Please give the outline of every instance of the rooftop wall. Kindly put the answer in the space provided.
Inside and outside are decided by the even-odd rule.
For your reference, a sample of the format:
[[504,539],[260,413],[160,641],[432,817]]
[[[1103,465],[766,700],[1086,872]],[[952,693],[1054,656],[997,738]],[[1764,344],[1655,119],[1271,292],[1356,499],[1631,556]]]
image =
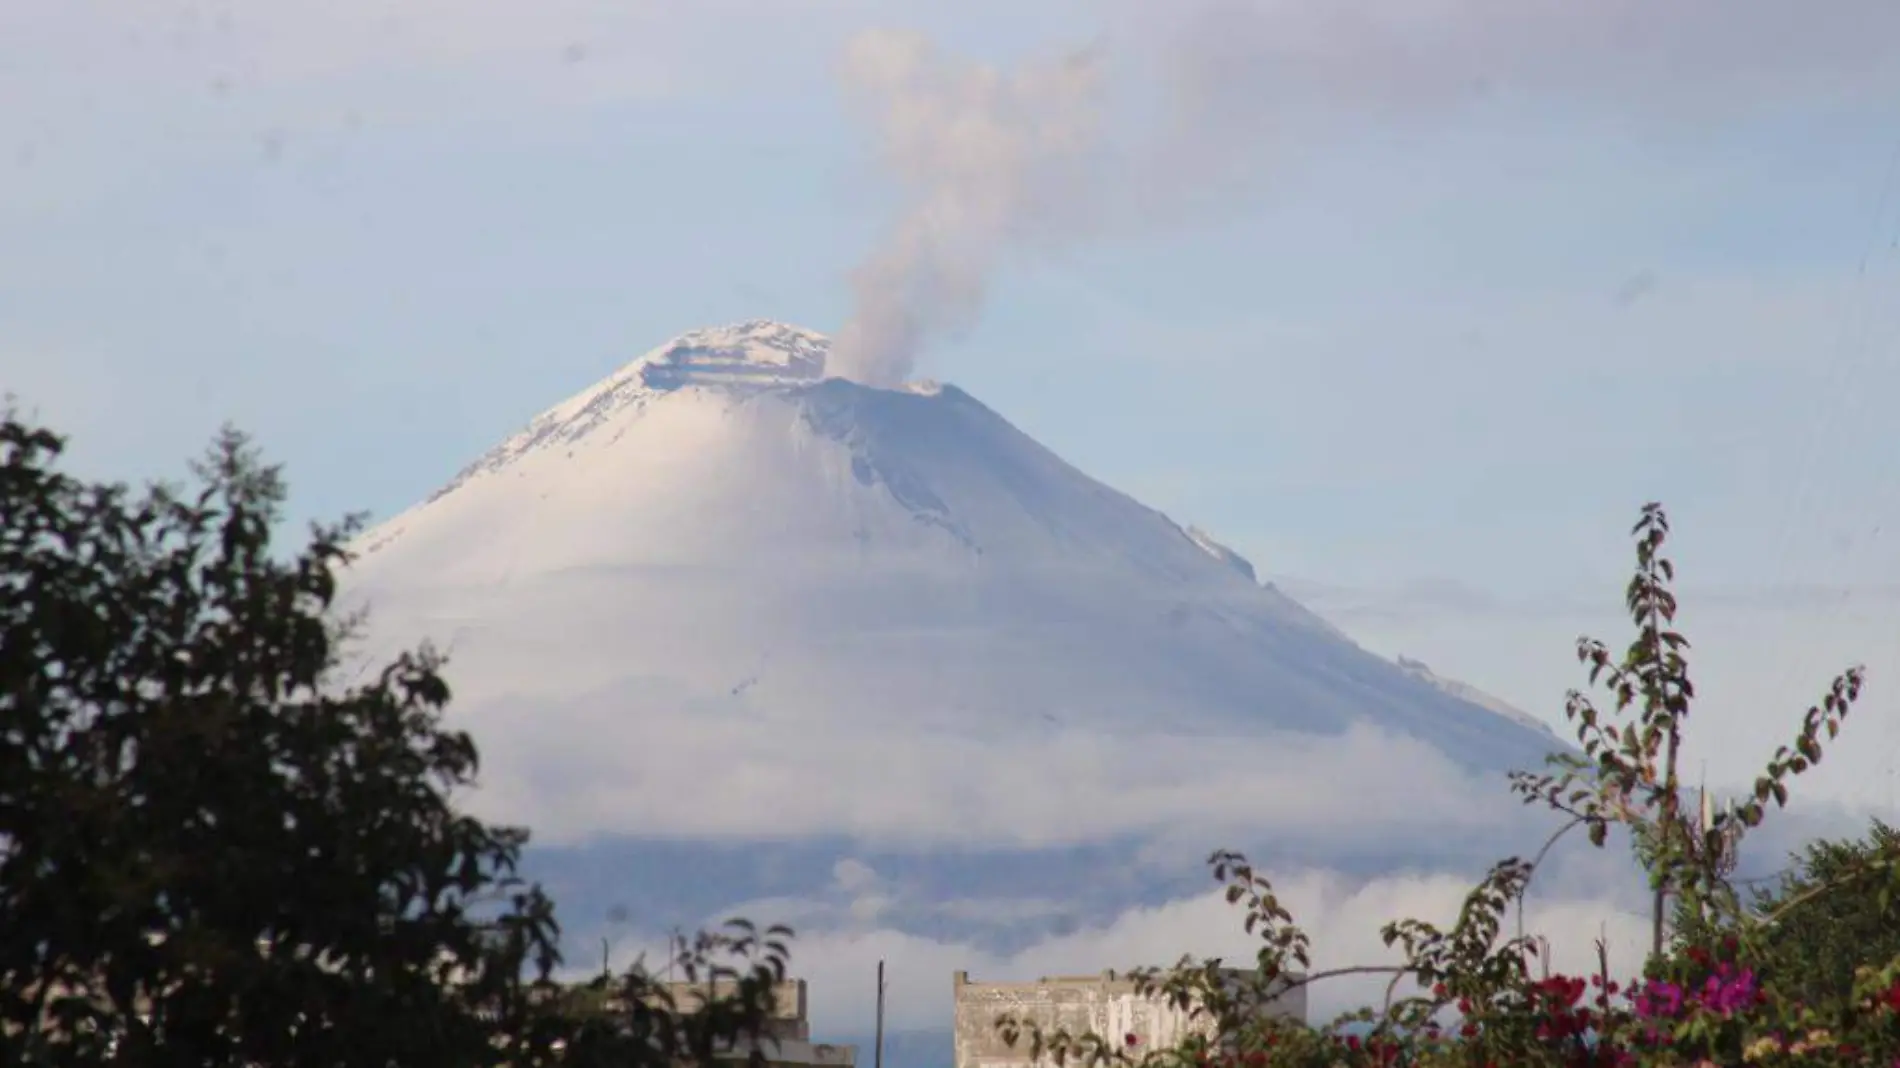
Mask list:
[[[966,972],[953,973],[955,1068],[1028,1068],[1031,1064],[1026,1036],[1011,1049],[994,1028],[997,1015],[1010,1012],[1047,1030],[1066,1029],[1074,1034],[1093,1032],[1111,1039],[1133,1034],[1141,1049],[1168,1048],[1206,1026],[1206,1020],[1194,1020],[1162,998],[1141,996],[1133,980],[1105,973],[1089,976],[1050,977],[1026,982],[973,983]],[[1304,989],[1298,988],[1269,1004],[1266,1011],[1304,1019],[1306,1007]]]
[[[779,1022],[806,1024],[808,1018],[807,985],[805,979],[789,979],[777,984],[774,990],[773,1018]],[[664,983],[679,1010],[689,1010],[705,1002],[709,983],[703,982],[691,983],[682,981]],[[737,994],[738,984],[731,980],[722,980],[711,985],[715,999],[729,998]]]
[[[801,1066],[822,1066],[826,1068],[853,1068],[856,1058],[856,1046],[812,1042],[808,1016],[807,983],[802,979],[788,979],[775,987],[772,1019],[767,1029],[768,1040],[760,1044],[768,1065]],[[673,982],[665,984],[677,1008],[688,1010],[705,1001],[708,983]],[[738,990],[735,982],[725,981],[711,985],[715,998],[730,998]]]

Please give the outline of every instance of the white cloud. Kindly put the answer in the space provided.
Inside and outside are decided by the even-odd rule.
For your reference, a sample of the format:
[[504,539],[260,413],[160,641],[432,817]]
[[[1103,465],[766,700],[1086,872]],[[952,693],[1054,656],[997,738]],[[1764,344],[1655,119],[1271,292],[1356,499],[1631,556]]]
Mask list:
[[[1422,742],[1356,725],[1337,737],[1297,734],[1226,737],[1072,731],[1025,733],[1011,739],[859,730],[814,731],[808,723],[762,724],[652,708],[632,724],[618,705],[596,703],[592,713],[549,700],[533,716],[482,715],[473,730],[491,760],[473,807],[535,828],[538,841],[556,843],[619,833],[733,837],[842,833],[874,842],[1046,846],[1130,833],[1162,835],[1188,825],[1201,834],[1244,828],[1254,834],[1273,833],[1306,848],[1402,843],[1425,831],[1469,835],[1498,826],[1511,816],[1500,776],[1474,777]],[[594,740],[583,752],[573,742],[581,736]],[[663,747],[639,741],[663,735]]]
[[[974,980],[1009,980],[1172,965],[1185,954],[1199,958],[1216,956],[1245,966],[1260,945],[1241,929],[1243,914],[1217,890],[1156,906],[1131,908],[1106,924],[1040,940],[1014,953],[999,954],[964,941],[941,940],[869,924],[800,931],[792,946],[792,974],[808,980],[815,1036],[869,1031],[877,961],[887,962],[887,1027],[898,1030],[945,1027],[951,1015],[951,972],[968,971]],[[1409,917],[1449,926],[1473,883],[1450,872],[1405,875],[1363,880],[1315,868],[1273,879],[1278,894],[1311,940],[1313,970],[1397,963],[1401,956],[1382,945],[1379,930],[1388,921]],[[1627,975],[1640,967],[1648,919],[1631,908],[1632,897],[1601,886],[1530,896],[1525,913],[1525,932],[1550,939],[1553,970],[1594,970],[1594,939],[1607,937],[1613,970]],[[1353,976],[1321,981],[1309,990],[1309,1018],[1317,1022],[1384,996],[1384,977]],[[653,940],[633,938],[616,948],[615,958],[629,960]]]
[[1573,5],[1562,0],[1433,0],[1403,5],[1357,0],[1318,6],[1287,0],[1230,0],[1151,6],[1130,0],[1119,9],[1160,55],[1178,93],[1180,112],[1195,122],[1254,128],[1283,106],[1410,113],[1441,109],[1487,94],[1550,93],[1591,96],[1634,108],[1644,118],[1681,118],[1750,108],[1800,90],[1857,93],[1900,72],[1892,42],[1900,28],[1900,11],[1877,0],[1837,0],[1815,5],[1790,5],[1771,0],[1693,0],[1665,5],[1626,0]]
[[[1893,41],[1900,13],[1876,0],[1836,0],[1816,5],[1696,0],[1660,7],[1634,0],[1577,5],[1555,0],[1439,0],[1400,6],[1361,0],[1316,7],[1287,0],[1209,0],[1163,5],[1123,0],[1104,8],[1074,5],[1073,38],[1079,44],[1103,29],[1120,49],[1166,60],[1162,67],[1184,94],[1219,94],[1223,106],[1183,99],[1182,105],[1231,119],[1264,88],[1297,105],[1439,107],[1486,79],[1501,88],[1639,92],[1645,110],[1656,112],[1666,98],[1708,97],[1745,104],[1807,85],[1853,88],[1895,72]],[[605,62],[652,66],[683,45],[695,46],[684,65],[720,67],[703,75],[730,76],[720,57],[771,55],[811,41],[801,31],[822,24],[832,44],[873,20],[999,40],[1024,24],[1043,36],[1049,20],[1025,20],[1016,4],[962,4],[953,19],[927,4],[839,0],[705,0],[688,6],[644,0],[343,0],[320,7],[156,2],[137,5],[29,0],[0,10],[0,36],[21,59],[43,64],[99,57],[99,47],[121,48],[148,68],[198,59],[237,59],[260,79],[292,81],[372,74],[428,77],[443,70],[490,81],[566,55],[573,44]],[[816,68],[833,58],[823,53],[804,57]]]
[[877,886],[880,880],[877,872],[864,862],[851,858],[843,858],[834,867],[834,878],[839,888],[847,893],[855,893],[868,890]]
[[316,8],[299,5],[197,5],[171,1],[137,6],[30,2],[7,7],[10,17],[0,27],[0,55],[10,60],[0,84],[18,99],[34,101],[80,133],[106,116],[136,116],[161,106],[172,123],[199,125],[232,108],[261,107],[281,126],[300,127],[320,115],[334,120],[349,112],[375,120],[465,117],[526,104],[564,104],[664,94],[680,75],[673,58],[679,24],[670,6],[639,1],[612,5],[566,0],[533,5],[531,18],[515,3],[348,2]]
[[[696,57],[677,54],[683,45],[707,46],[713,37],[762,48],[773,30],[863,6],[847,0],[774,3],[763,0],[710,0],[687,7],[650,0],[404,0],[347,0],[322,6],[159,3],[128,6],[31,1],[9,6],[0,26],[20,57],[40,62],[97,60],[108,54],[124,56],[146,70],[197,71],[229,82],[228,88],[334,84],[355,79],[407,79],[416,85],[446,76],[493,88],[496,80],[518,90],[540,71],[558,70],[562,64],[599,64],[601,77],[635,90],[655,85],[655,72],[688,73],[693,58],[712,59],[703,49]],[[731,34],[735,22],[746,27],[745,34]]]
[[[1159,903],[1126,906],[1096,922],[1066,928],[1052,923],[1065,903],[1038,899],[958,900],[954,888],[882,883],[869,890],[840,887],[820,899],[766,898],[726,906],[707,917],[737,915],[794,926],[790,974],[808,980],[816,1036],[869,1033],[877,961],[887,962],[887,1026],[893,1030],[947,1028],[951,1014],[951,973],[965,970],[976,980],[1018,980],[1175,964],[1182,956],[1217,957],[1245,967],[1260,946],[1241,926],[1245,914],[1218,890],[1180,895]],[[1448,928],[1483,869],[1506,856],[1533,857],[1551,827],[1498,834],[1482,862],[1457,861],[1368,877],[1348,874],[1323,864],[1290,863],[1262,850],[1251,857],[1310,940],[1313,971],[1395,964],[1401,956],[1383,945],[1379,930],[1390,921],[1415,918]],[[1650,896],[1620,832],[1603,848],[1590,847],[1579,832],[1553,848],[1527,891],[1521,932],[1548,940],[1550,970],[1585,975],[1597,969],[1596,941],[1605,941],[1611,973],[1626,978],[1640,970],[1650,938]],[[1752,832],[1743,849],[1741,878],[1754,881],[1785,869],[1790,853],[1817,837],[1855,837],[1865,832],[1867,813],[1822,803],[1799,802]],[[1316,1023],[1384,997],[1387,976],[1361,975],[1325,979],[1309,989],[1309,1019]],[[1032,920],[1043,933],[1004,951],[979,934],[945,936],[922,933],[931,917],[949,915],[984,923]],[[655,960],[664,937],[648,932],[617,938],[613,959],[630,962],[641,950]],[[861,903],[864,896],[900,899],[908,910],[889,917],[867,914]],[[1502,939],[1518,934],[1520,916],[1508,910]],[[863,863],[847,859],[839,867],[856,873]]]

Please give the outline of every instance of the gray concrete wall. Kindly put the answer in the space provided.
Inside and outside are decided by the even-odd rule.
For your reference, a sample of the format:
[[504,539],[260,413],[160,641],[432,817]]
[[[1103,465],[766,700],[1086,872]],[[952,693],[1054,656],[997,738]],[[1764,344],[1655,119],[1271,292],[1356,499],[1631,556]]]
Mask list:
[[[766,1032],[768,1040],[759,1044],[768,1065],[804,1068],[854,1068],[857,1050],[855,1046],[812,1042],[809,1027],[807,983],[802,979],[788,979],[775,987],[773,1013]],[[687,1009],[704,1001],[708,985],[676,982],[666,984],[678,1008]],[[712,986],[715,998],[726,998],[736,993],[736,983],[722,982]],[[746,1048],[729,1050],[734,1056],[743,1056],[751,1051],[752,1043],[747,1043]]]
[[[1163,999],[1138,995],[1133,981],[1107,973],[1091,976],[1053,977],[1027,982],[988,983],[972,982],[964,971],[953,975],[955,1068],[1029,1068],[1031,1063],[1026,1035],[1012,1048],[996,1033],[995,1018],[1010,1012],[1047,1030],[1066,1029],[1076,1035],[1092,1032],[1116,1042],[1135,1034],[1140,1049],[1167,1048],[1208,1024],[1192,1018]],[[1271,1003],[1266,1011],[1304,1019],[1306,1006],[1303,987]]]
[[[770,1034],[780,1039],[810,1040],[807,985],[804,979],[788,979],[775,986],[772,1014],[768,1029]],[[670,982],[665,985],[679,1010],[688,1011],[706,1001],[707,983]],[[737,993],[737,983],[728,979],[712,984],[715,1000],[730,998]]]

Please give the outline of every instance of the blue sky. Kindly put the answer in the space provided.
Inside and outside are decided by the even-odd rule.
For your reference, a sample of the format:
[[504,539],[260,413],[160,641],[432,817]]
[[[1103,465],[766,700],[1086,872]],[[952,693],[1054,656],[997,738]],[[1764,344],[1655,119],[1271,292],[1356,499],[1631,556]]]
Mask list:
[[[840,84],[840,57],[862,30],[916,30],[955,63],[1030,64],[1096,44],[1105,111],[1100,168],[1052,195],[1101,209],[1034,242],[997,240],[974,325],[924,347],[918,372],[959,383],[1085,470],[1227,540],[1363,637],[1552,715],[1575,675],[1565,650],[1579,629],[1614,635],[1628,524],[1646,498],[1672,505],[1715,699],[1764,730],[1854,659],[1875,666],[1863,747],[1832,785],[1865,794],[1900,745],[1881,665],[1900,686],[1900,518],[1890,398],[1900,391],[1900,7],[1870,0],[1564,4],[1551,0],[1309,5],[1282,2],[734,0],[342,1],[316,7],[15,0],[0,18],[0,382],[73,437],[76,464],[122,478],[172,473],[228,418],[288,464],[300,517],[400,510],[529,417],[673,333],[763,315],[834,331],[852,315],[850,276],[907,206],[870,121]],[[1740,775],[1772,741],[1750,736],[1708,751],[1718,770]]]

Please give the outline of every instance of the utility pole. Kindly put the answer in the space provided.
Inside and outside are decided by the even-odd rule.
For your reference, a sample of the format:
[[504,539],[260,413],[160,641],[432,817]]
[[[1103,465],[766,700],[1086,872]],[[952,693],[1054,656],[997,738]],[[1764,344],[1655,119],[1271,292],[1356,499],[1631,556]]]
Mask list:
[[884,1024],[885,984],[885,962],[880,960],[877,966],[876,1027],[874,1045],[874,1068],[882,1068],[882,1051]]

